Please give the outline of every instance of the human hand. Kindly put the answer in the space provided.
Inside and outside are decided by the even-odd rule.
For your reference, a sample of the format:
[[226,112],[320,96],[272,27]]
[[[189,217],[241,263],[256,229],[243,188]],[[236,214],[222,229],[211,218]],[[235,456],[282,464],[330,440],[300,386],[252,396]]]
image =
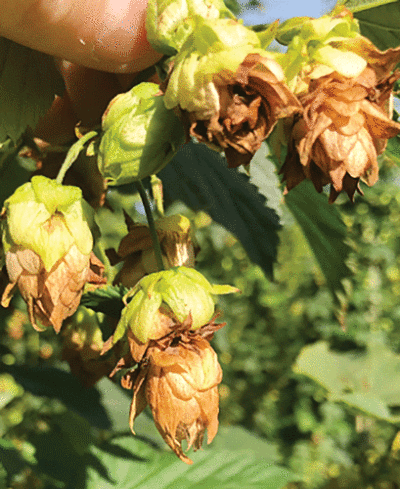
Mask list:
[[86,67],[108,72],[127,73],[138,72],[155,63],[161,57],[151,47],[146,38],[145,24],[147,0],[0,0],[1,13],[0,20],[0,35],[18,43]]
[[115,75],[139,72],[161,59],[161,55],[152,49],[146,38],[145,24],[147,0],[0,0],[1,13],[0,20],[0,36],[6,37],[16,42],[59,58],[58,65],[66,86],[66,92],[62,98],[57,98],[45,119],[41,121],[36,131],[38,136],[55,144],[62,144],[73,137],[75,124],[80,121],[84,125],[90,125],[98,122],[109,101],[118,93],[126,89],[126,77],[132,79],[134,75]]

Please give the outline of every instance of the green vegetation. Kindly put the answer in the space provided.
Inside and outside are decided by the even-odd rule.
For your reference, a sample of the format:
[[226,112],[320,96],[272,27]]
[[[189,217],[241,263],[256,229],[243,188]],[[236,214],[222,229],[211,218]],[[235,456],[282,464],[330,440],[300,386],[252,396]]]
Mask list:
[[[354,203],[338,191],[335,204],[328,204],[329,188],[317,194],[318,179],[302,181],[285,195],[277,173],[287,148],[280,144],[280,125],[253,157],[249,171],[227,168],[224,157],[199,143],[187,142],[155,178],[144,178],[140,191],[148,196],[156,217],[161,217],[160,181],[163,186],[166,217],[180,213],[192,221],[194,247],[187,226],[177,227],[177,240],[196,254],[196,269],[182,268],[161,272],[171,256],[161,226],[150,231],[161,240],[153,264],[147,253],[152,245],[146,222],[146,213],[134,180],[155,170],[142,173],[142,145],[138,154],[133,178],[129,146],[120,186],[108,188],[105,205],[95,205],[96,223],[85,227],[82,271],[92,265],[90,231],[95,239],[94,254],[105,263],[106,286],[99,270],[96,279],[82,278],[80,305],[73,315],[69,303],[55,321],[47,309],[41,318],[30,299],[15,293],[8,308],[0,307],[0,489],[197,489],[218,487],[224,489],[398,489],[400,478],[400,136],[390,138],[386,151],[378,157],[380,179],[372,188],[360,183],[364,195],[355,194]],[[159,344],[169,338],[168,348],[194,346],[190,353],[209,339],[222,367],[223,381],[197,390],[219,392],[219,430],[211,445],[191,455],[193,465],[183,464],[161,440],[169,437],[153,423],[154,407],[146,397],[147,405],[139,419],[129,419],[132,392],[119,386],[145,379],[149,368],[176,366],[170,358],[160,367],[155,354],[144,355],[153,348],[165,362],[165,352]],[[58,91],[57,75],[49,69],[49,79],[36,111],[18,112],[19,102],[11,107],[0,92],[0,142],[0,203],[18,205],[9,197],[38,170],[31,152],[33,141],[27,125],[34,125],[52,101],[48,94]],[[351,0],[343,3],[360,19],[361,32],[383,50],[400,45],[398,2]],[[104,192],[93,183],[103,179],[92,161],[97,150],[107,151],[107,139],[99,140],[99,127],[72,146],[61,174],[81,187],[84,196]],[[37,92],[36,80],[19,79],[15,59],[30,59],[25,50],[0,39],[0,51],[7,44],[9,56],[0,57],[0,73],[13,75],[0,80],[0,89],[15,90],[19,101]],[[134,269],[140,265],[149,277],[129,292],[130,285],[113,283],[125,265],[119,245],[132,229],[139,229],[140,247],[134,235],[129,245],[135,249]],[[26,251],[30,243],[20,225],[20,214],[13,210],[12,223],[22,237],[3,224],[5,253]],[[46,181],[54,191],[43,193],[34,205],[52,202],[43,222],[63,220],[57,189],[61,185],[38,176],[33,183]],[[28,258],[20,275],[44,276],[65,260],[72,246],[68,243],[47,268],[34,272]],[[221,379],[217,360],[212,376],[207,369],[216,355],[207,342],[206,353],[200,359],[200,374]],[[212,422],[183,422],[183,429],[196,431],[194,447]],[[301,21],[295,20],[277,33],[290,42]],[[323,43],[310,37],[316,53],[332,42],[332,31]],[[2,268],[0,287],[3,293],[13,269]],[[35,315],[49,327],[40,333],[30,325]],[[83,221],[82,208],[67,222]],[[212,338],[215,322],[227,322]],[[167,143],[165,153],[170,158],[176,147]],[[190,377],[190,366],[181,369],[180,377]],[[33,190],[24,204],[32,211]],[[236,13],[240,9],[234,0],[226,4]],[[50,252],[40,241],[38,255]],[[132,409],[141,411],[144,394]],[[120,144],[117,128],[109,137]],[[129,430],[129,421],[135,421],[135,437]],[[79,168],[90,176],[80,182]],[[62,235],[70,238],[66,224]],[[275,36],[277,25],[267,31]],[[215,298],[218,315],[213,318]],[[205,295],[200,304],[198,289]]]

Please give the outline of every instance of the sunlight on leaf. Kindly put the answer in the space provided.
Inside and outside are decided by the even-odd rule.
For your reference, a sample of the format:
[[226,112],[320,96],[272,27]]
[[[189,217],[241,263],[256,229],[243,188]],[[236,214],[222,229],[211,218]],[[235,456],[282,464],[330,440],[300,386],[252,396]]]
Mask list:
[[328,399],[337,402],[342,402],[349,406],[370,416],[393,423],[400,423],[400,416],[393,415],[390,409],[397,409],[400,405],[400,356],[394,353],[374,337],[367,345],[367,349],[365,353],[353,352],[340,353],[330,350],[327,342],[321,341],[303,348],[293,368],[296,373],[309,377],[324,387],[328,392]]
[[346,0],[338,3],[343,5],[347,8],[354,13],[366,10],[384,5],[391,3],[396,3],[398,0]]

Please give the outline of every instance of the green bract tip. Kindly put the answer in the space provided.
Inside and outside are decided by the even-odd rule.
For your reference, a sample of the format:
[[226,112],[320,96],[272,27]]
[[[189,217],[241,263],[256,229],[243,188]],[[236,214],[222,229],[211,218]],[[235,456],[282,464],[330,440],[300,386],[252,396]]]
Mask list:
[[238,289],[228,286],[212,286],[202,274],[191,268],[179,267],[147,275],[141,279],[131,291],[125,296],[124,301],[131,299],[123,311],[113,339],[114,343],[118,341],[129,327],[137,339],[143,343],[163,337],[171,330],[166,325],[165,316],[182,323],[190,316],[192,321],[190,329],[195,330],[208,323],[213,317],[215,308],[213,294],[225,294],[239,291]]
[[234,16],[226,6],[222,0],[150,0],[147,9],[146,27],[147,37],[154,49],[169,56],[176,54],[181,48],[188,36],[193,32],[194,26],[191,20],[193,17],[198,16],[208,19],[227,18],[234,18]]
[[179,105],[184,110],[197,113],[199,119],[205,119],[219,110],[219,97],[216,85],[226,77],[233,76],[247,55],[259,53],[263,56],[269,56],[261,47],[260,39],[255,32],[232,19],[225,19],[207,20],[196,16],[193,20],[195,27],[192,33],[187,39],[179,53],[174,59],[174,68],[168,84],[165,96],[165,106],[170,109]]
[[297,94],[307,89],[309,79],[314,79],[335,72],[347,77],[356,77],[364,70],[367,64],[363,57],[358,54],[356,49],[351,50],[341,44],[347,40],[359,39],[361,44],[363,38],[360,34],[358,23],[349,11],[344,10],[339,16],[326,15],[316,19],[304,17],[294,18],[285,22],[278,28],[276,37],[279,42],[288,46],[287,53],[279,59],[288,79],[288,84]]
[[94,214],[92,208],[83,200],[81,191],[78,187],[60,185],[55,181],[42,176],[33,176],[32,181],[21,186],[4,202],[4,208],[6,219],[3,225],[3,234],[2,238],[5,251],[16,245],[25,248],[30,249],[40,256],[47,271],[51,270],[55,263],[65,255],[74,243],[83,254],[89,254],[93,246],[93,240],[90,228],[94,223]]

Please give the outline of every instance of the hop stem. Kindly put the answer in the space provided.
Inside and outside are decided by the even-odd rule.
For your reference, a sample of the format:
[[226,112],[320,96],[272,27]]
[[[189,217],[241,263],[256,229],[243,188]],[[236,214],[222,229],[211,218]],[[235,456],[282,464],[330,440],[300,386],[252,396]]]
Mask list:
[[59,172],[56,179],[57,183],[63,184],[62,183],[65,175],[69,169],[78,157],[80,152],[84,149],[84,145],[93,138],[99,134],[95,131],[90,131],[73,144],[70,148]]
[[156,259],[157,266],[159,271],[165,270],[162,258],[162,254],[160,244],[158,238],[154,220],[150,205],[146,191],[141,180],[135,182],[136,186],[141,198],[146,214],[153,244],[153,247]]

